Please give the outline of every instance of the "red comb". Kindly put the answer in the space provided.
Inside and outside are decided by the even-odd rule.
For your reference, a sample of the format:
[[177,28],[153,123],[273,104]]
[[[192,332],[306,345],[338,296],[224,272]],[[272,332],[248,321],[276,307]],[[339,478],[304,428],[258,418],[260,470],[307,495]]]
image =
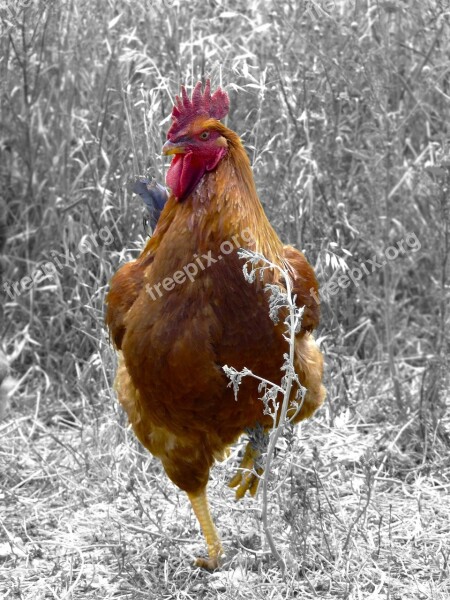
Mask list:
[[184,86],[181,87],[181,98],[176,95],[175,104],[172,111],[172,124],[166,137],[170,140],[190,122],[194,117],[203,116],[220,120],[229,112],[229,98],[227,93],[219,87],[212,96],[210,90],[210,80],[207,79],[203,93],[201,82],[198,82],[193,90],[191,99],[190,100]]

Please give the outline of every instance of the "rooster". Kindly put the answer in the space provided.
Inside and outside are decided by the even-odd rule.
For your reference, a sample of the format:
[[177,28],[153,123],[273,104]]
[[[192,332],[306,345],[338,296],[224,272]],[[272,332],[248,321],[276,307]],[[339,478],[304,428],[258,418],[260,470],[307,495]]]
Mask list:
[[[197,82],[190,99],[184,86],[172,110],[172,123],[162,150],[165,155],[173,156],[166,180],[171,193],[152,236],[137,259],[121,267],[111,280],[107,301],[106,323],[119,356],[115,385],[118,397],[140,442],[161,461],[168,476],[188,496],[207,542],[208,558],[197,558],[196,565],[212,570],[219,566],[223,548],[210,513],[206,490],[211,465],[226,456],[228,448],[248,429],[262,427],[267,431],[273,424],[272,417],[265,415],[257,381],[249,377],[242,380],[237,400],[222,367],[227,364],[239,370],[246,367],[262,378],[280,384],[282,376],[283,355],[287,350],[283,320],[276,326],[270,319],[266,283],[284,284],[274,271],[265,271],[265,280],[250,284],[243,276],[243,261],[237,253],[239,247],[259,253],[275,264],[289,271],[297,305],[304,308],[301,330],[296,335],[295,368],[299,381],[307,390],[296,421],[310,417],[324,400],[325,390],[322,384],[323,357],[311,333],[319,324],[318,284],[313,270],[302,253],[291,246],[284,246],[270,224],[259,201],[249,160],[238,135],[220,122],[229,111],[229,97],[220,87],[212,94],[208,80],[204,88]],[[246,492],[255,493],[260,472],[254,469],[258,453],[249,441],[238,473],[230,482],[240,499]]]

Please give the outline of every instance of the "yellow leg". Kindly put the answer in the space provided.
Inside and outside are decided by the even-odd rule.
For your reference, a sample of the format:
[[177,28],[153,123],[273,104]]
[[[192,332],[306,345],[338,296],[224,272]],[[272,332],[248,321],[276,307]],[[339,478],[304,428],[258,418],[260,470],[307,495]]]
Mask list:
[[222,553],[223,555],[223,548],[217,531],[212,519],[210,511],[205,487],[199,494],[187,493],[196,516],[199,522],[207,544],[208,552],[208,558],[197,558],[195,564],[200,567],[213,570],[219,567],[219,560]]
[[228,485],[232,488],[237,487],[236,494],[236,499],[238,500],[242,498],[248,490],[252,496],[255,496],[261,475],[264,469],[261,467],[254,469],[256,461],[260,455],[260,451],[254,447],[251,441],[248,441],[245,452],[240,465],[239,470],[231,480]]

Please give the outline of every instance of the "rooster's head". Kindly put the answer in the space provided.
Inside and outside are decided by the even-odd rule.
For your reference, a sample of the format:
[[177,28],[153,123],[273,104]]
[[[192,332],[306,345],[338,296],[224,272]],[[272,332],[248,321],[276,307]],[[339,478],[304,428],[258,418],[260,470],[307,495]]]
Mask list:
[[177,96],[172,112],[172,124],[167,135],[168,140],[163,147],[163,154],[168,155],[174,155],[166,179],[167,184],[171,189],[176,198],[180,201],[186,198],[194,189],[206,172],[213,170],[228,151],[228,142],[220,131],[220,120],[229,112],[229,95],[219,87],[211,96],[210,81],[207,80],[203,92],[201,82],[197,83],[190,99],[184,86],[181,89],[181,98]]

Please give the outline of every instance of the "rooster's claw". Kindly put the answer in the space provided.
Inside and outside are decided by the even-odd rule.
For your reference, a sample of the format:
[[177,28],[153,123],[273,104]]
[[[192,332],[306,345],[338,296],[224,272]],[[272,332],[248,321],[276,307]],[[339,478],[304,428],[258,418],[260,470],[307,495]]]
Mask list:
[[248,442],[238,471],[228,484],[230,488],[236,488],[236,500],[242,499],[248,490],[251,496],[255,496],[257,491],[260,478],[264,470],[261,466],[255,469],[255,463],[260,455],[260,451],[254,448],[251,442]]

